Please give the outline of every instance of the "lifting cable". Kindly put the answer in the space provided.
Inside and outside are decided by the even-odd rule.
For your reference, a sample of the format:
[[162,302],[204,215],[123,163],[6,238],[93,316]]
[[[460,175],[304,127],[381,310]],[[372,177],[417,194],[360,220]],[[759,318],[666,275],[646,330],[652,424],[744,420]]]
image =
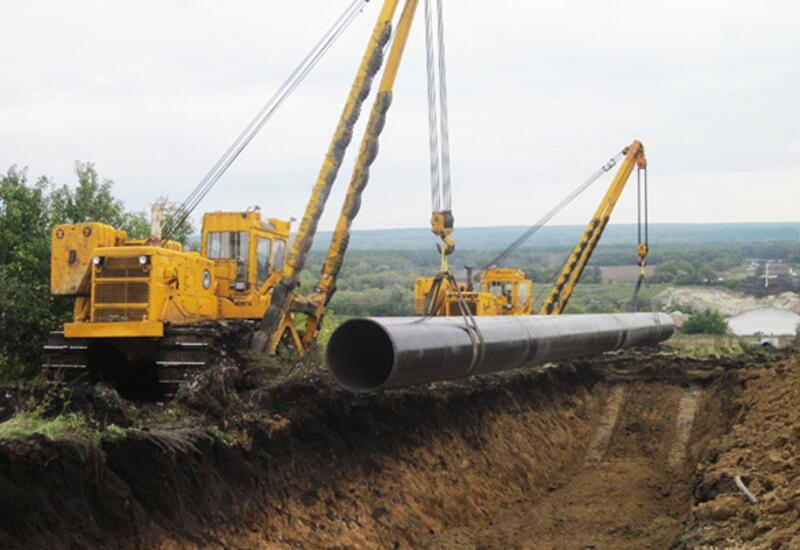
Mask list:
[[[436,0],[437,34],[435,42],[433,35],[433,0],[425,0],[426,59],[428,106],[431,192],[432,212],[452,211],[452,202],[447,101],[442,0]],[[436,55],[436,66],[433,62]]]
[[345,10],[284,82],[277,91],[261,109],[173,214],[164,222],[163,239],[168,239],[180,228],[192,212],[271,117],[303,80],[351,23],[369,0],[353,0]]
[[617,164],[617,163],[625,154],[624,150],[613,157],[568,195],[552,209],[548,212],[535,224],[528,229],[517,239],[504,250],[484,266],[483,270],[489,269],[490,267],[498,265],[503,261],[533,235],[577,197],[593,183]]
[[633,311],[637,311],[637,302],[640,290],[643,284],[646,288],[651,309],[655,307],[650,290],[645,269],[646,263],[646,258],[649,251],[649,226],[648,203],[648,191],[647,168],[641,168],[637,167],[637,222],[638,244],[638,263],[641,269],[634,291],[632,301],[632,307]]
[[[648,193],[647,172],[646,168],[642,169],[637,167],[637,217],[638,243],[644,243],[645,247],[648,247],[649,232],[648,228],[649,224],[648,215]],[[644,226],[644,241],[642,238]],[[644,223],[641,222],[644,218]]]
[[[447,98],[443,15],[442,0],[436,0],[436,41],[433,36],[433,0],[425,0],[426,60],[429,129],[429,142],[432,212],[452,212],[452,196],[450,167],[449,126],[447,107]],[[485,351],[484,338],[452,272],[448,271],[437,274],[427,297],[421,321],[431,316],[436,307],[443,282],[446,281],[457,297],[457,306],[464,322],[464,327],[471,341],[473,350],[471,363],[466,373],[468,374],[482,361]]]

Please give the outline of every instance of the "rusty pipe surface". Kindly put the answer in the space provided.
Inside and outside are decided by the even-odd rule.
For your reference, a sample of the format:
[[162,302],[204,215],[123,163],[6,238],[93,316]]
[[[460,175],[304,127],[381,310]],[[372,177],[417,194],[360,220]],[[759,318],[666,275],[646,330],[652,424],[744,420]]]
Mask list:
[[416,317],[372,318],[357,318],[346,321],[333,332],[326,349],[327,364],[338,383],[350,391],[363,392],[459,378],[467,376],[541,364],[552,361],[597,354],[616,349],[656,344],[670,337],[675,329],[672,319],[664,313],[604,314],[509,316],[475,317],[477,331],[468,329],[462,317],[438,317],[423,319]]

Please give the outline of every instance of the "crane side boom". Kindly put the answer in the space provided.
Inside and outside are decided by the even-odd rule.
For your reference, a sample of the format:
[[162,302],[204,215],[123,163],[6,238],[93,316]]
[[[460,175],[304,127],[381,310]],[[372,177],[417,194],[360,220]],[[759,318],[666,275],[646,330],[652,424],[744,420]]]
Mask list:
[[407,0],[400,17],[395,35],[362,141],[359,154],[335,229],[330,247],[314,294],[305,300],[301,300],[297,303],[308,316],[303,337],[303,346],[307,347],[314,339],[320,327],[327,305],[335,291],[335,282],[340,271],[349,241],[351,223],[360,209],[361,195],[368,182],[370,166],[377,156],[379,138],[385,123],[387,113],[392,101],[392,90],[402,57],[418,2],[418,0]]
[[292,321],[290,309],[294,298],[294,293],[320,218],[348,146],[363,103],[368,97],[372,81],[382,65],[383,48],[391,38],[393,17],[400,0],[385,0],[372,33],[321,169],[313,189],[281,279],[273,290],[270,303],[253,338],[251,349],[257,353],[268,351],[273,354],[286,329],[292,332],[296,345],[301,342]]
[[[646,168],[646,159],[643,146],[637,139],[625,150],[625,157],[616,175],[593,217],[575,248],[566,263],[539,314],[560,314],[566,306],[569,299],[608,222],[621,193],[625,186],[635,166],[641,169]],[[641,245],[639,249],[641,255]]]

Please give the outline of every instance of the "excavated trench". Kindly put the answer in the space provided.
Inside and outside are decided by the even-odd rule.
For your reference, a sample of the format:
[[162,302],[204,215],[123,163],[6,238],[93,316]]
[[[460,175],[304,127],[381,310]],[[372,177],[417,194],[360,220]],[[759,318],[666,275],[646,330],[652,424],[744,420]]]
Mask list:
[[290,383],[250,396],[253,406],[224,420],[227,443],[211,436],[207,430],[130,430],[125,438],[103,442],[102,451],[87,459],[43,438],[24,444],[0,443],[0,545],[4,547],[281,548],[504,548],[668,548],[679,540],[685,519],[695,502],[695,468],[712,442],[729,430],[736,414],[733,396],[738,388],[736,368],[714,362],[680,361],[658,354],[627,354],[532,371],[482,377],[421,388],[358,396],[338,390],[326,378]]

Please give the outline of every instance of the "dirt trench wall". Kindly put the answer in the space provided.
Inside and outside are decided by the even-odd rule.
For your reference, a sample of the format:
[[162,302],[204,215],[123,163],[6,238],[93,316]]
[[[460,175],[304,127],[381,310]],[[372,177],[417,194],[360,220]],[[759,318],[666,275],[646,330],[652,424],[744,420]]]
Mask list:
[[560,476],[568,476],[571,466],[585,450],[606,391],[592,367],[576,365],[546,374],[527,373],[489,377],[424,390],[390,392],[361,398],[323,386],[286,386],[271,392],[260,407],[228,420],[232,442],[225,444],[205,430],[177,431],[130,431],[127,437],[103,444],[102,451],[84,459],[68,446],[40,438],[25,443],[0,441],[0,545],[7,548],[132,547],[242,546],[249,547],[414,547],[449,523],[479,520],[503,498],[509,501],[544,490]]

